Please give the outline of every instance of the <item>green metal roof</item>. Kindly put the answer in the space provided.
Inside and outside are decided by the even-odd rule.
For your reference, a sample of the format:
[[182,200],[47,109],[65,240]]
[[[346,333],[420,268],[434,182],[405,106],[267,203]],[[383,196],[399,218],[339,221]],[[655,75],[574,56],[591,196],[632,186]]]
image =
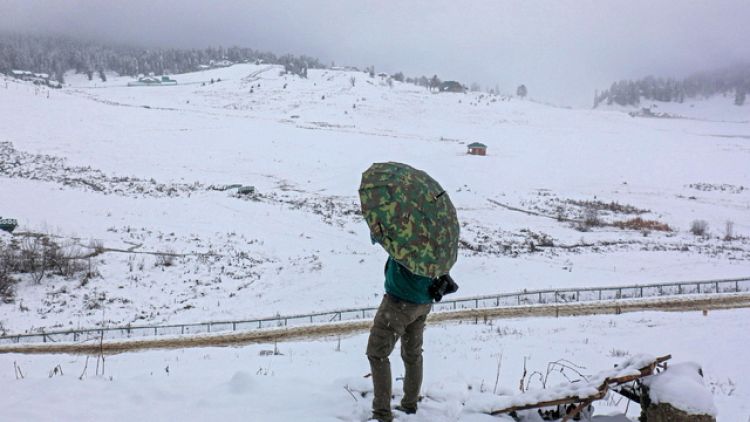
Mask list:
[[477,142],[475,142],[468,145],[468,148],[487,148],[487,145]]

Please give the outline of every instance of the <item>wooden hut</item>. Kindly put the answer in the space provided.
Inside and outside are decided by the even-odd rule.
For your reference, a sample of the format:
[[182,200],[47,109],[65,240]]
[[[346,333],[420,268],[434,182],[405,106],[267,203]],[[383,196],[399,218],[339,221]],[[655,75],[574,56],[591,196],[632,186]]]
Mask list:
[[486,155],[487,145],[477,142],[475,142],[468,145],[468,149],[467,153],[471,155],[477,155],[484,156]]

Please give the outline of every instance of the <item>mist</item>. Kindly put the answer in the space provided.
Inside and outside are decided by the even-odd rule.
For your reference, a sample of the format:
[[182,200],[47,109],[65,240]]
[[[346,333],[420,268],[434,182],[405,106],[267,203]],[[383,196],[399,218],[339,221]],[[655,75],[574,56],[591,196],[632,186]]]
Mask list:
[[640,0],[559,0],[552,2],[504,1],[363,1],[321,0],[305,2],[287,0],[265,1],[220,0],[211,2],[188,0],[126,1],[117,0],[103,1],[1,0],[0,5],[0,30],[37,34],[58,34],[97,41],[160,47],[244,46],[276,53],[306,54],[320,58],[324,62],[363,67],[374,65],[377,72],[402,72],[410,76],[437,74],[443,80],[455,79],[512,94],[522,82],[529,88],[529,97],[562,105],[590,107],[594,90],[608,87],[613,81],[647,76],[682,77],[695,72],[747,61],[750,56],[750,25],[750,2],[734,0],[691,1],[677,0],[650,1]]

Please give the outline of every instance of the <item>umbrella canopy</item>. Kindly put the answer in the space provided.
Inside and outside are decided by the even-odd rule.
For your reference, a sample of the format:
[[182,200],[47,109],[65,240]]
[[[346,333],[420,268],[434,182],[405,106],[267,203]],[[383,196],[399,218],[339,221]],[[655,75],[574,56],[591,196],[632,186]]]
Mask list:
[[370,229],[372,238],[384,247],[390,256],[412,272],[418,275],[435,278],[448,273],[457,258],[459,234],[459,226],[455,209],[444,189],[426,173],[401,163],[390,162],[386,163],[376,163],[363,173],[359,193],[363,215]]

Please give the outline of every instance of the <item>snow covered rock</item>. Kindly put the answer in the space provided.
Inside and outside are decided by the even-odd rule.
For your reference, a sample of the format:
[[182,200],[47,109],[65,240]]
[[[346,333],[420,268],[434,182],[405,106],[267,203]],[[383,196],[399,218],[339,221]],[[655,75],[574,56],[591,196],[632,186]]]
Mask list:
[[648,392],[649,405],[644,408],[645,420],[649,422],[715,422],[717,413],[711,393],[706,389],[703,380],[702,370],[698,364],[690,362],[670,366],[668,370],[644,380],[644,385]]

